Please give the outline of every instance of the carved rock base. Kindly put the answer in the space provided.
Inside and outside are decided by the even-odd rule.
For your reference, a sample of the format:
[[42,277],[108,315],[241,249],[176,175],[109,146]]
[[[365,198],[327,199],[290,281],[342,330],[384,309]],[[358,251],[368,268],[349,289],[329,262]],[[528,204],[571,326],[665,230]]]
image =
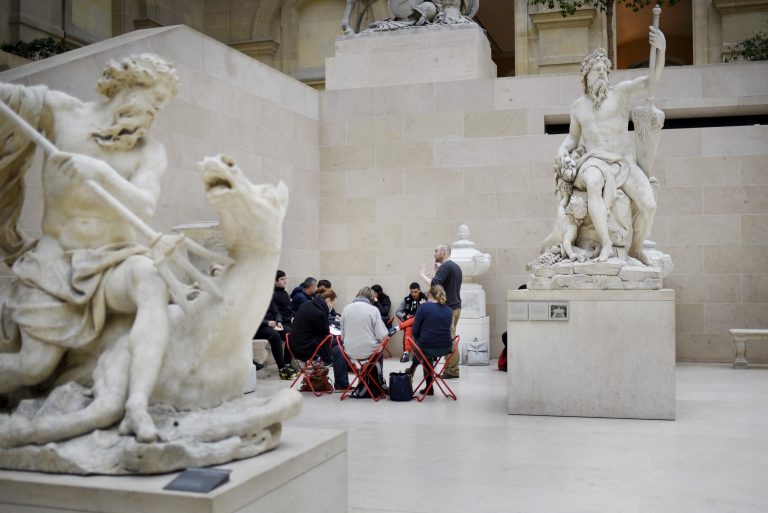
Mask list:
[[250,394],[208,410],[180,412],[161,407],[151,407],[150,412],[159,430],[160,441],[153,443],[138,443],[134,437],[120,435],[116,426],[107,430],[97,430],[86,435],[63,441],[44,445],[28,445],[16,448],[0,448],[0,469],[23,470],[73,474],[106,474],[110,475],[163,473],[191,467],[216,465],[252,457],[275,448],[279,442],[281,434],[281,422],[297,415],[301,409],[302,397],[298,392],[290,389],[281,391],[269,398],[260,398]]
[[568,289],[581,290],[654,290],[662,288],[662,269],[655,267],[645,266],[633,259],[629,263],[617,258],[611,258],[605,262],[590,261],[586,262],[578,262],[562,261],[552,264],[546,264],[536,261],[529,263],[526,268],[534,275],[528,285],[529,289],[548,290]]

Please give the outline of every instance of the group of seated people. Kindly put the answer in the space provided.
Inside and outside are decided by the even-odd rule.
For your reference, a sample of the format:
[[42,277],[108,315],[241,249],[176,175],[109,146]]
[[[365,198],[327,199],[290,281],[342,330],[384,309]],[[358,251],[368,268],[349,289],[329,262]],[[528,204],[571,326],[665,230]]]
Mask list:
[[[404,330],[404,351],[400,362],[408,362],[415,342],[433,365],[436,358],[450,353],[452,345],[451,329],[452,311],[445,303],[446,295],[441,285],[433,285],[425,297],[417,282],[411,283],[410,292],[398,305],[395,316],[401,323],[394,328],[389,313],[391,302],[380,285],[362,287],[340,315],[333,309],[337,296],[329,281],[308,277],[289,294],[286,289],[287,278],[285,272],[277,270],[273,298],[265,316],[254,337],[268,340],[281,379],[293,379],[296,373],[290,364],[291,357],[305,361],[311,359],[319,345],[332,333],[336,334],[339,343],[324,344],[317,353],[318,364],[333,367],[334,388],[339,391],[346,390],[349,385],[347,360],[342,353],[343,350],[351,361],[368,359],[383,339],[394,334],[400,329]],[[420,362],[418,358],[414,358],[407,372],[412,374]],[[432,379],[425,365],[425,374],[428,384]],[[288,335],[290,342],[290,352],[284,343]]]

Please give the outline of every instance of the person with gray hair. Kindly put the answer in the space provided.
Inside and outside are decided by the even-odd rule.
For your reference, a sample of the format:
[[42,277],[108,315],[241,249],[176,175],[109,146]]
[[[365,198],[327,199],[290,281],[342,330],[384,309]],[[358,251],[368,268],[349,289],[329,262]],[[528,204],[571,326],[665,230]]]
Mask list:
[[341,316],[341,333],[345,351],[349,357],[360,360],[369,358],[379,343],[388,335],[388,331],[381,318],[380,312],[373,304],[374,292],[370,287],[364,286],[357,293],[353,301],[343,309]]
[[317,291],[318,285],[318,281],[311,276],[306,278],[301,284],[294,288],[291,294],[292,307],[295,313],[297,312],[300,306],[304,303],[311,300]]
[[[452,309],[451,337],[455,339],[457,326],[461,311],[461,303],[460,290],[463,278],[461,268],[450,259],[451,249],[450,245],[440,244],[434,248],[434,262],[435,275],[430,278],[427,273],[426,265],[422,265],[420,273],[422,278],[430,285],[440,285],[444,288],[446,295],[446,305]],[[454,354],[453,358],[449,361],[443,374],[443,379],[454,379],[460,377],[458,355]]]

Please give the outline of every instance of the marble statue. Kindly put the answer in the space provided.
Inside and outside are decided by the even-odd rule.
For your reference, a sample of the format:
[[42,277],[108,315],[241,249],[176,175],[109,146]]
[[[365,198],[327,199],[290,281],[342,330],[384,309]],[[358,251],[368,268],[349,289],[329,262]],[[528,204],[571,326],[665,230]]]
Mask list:
[[[374,32],[394,30],[404,28],[422,26],[432,24],[445,25],[475,23],[472,20],[479,7],[479,0],[389,0],[390,19],[374,22],[364,32]],[[350,27],[350,17],[353,9],[360,0],[347,0],[345,12],[342,21],[342,29],[346,35],[355,34],[354,29]]]
[[[601,47],[584,58],[581,67],[583,94],[571,105],[569,133],[560,146],[555,162],[555,180],[558,203],[554,230],[542,243],[542,256],[527,266],[537,278],[533,283],[534,288],[661,288],[661,271],[671,271],[671,261],[667,255],[647,255],[644,246],[651,230],[656,210],[655,189],[658,181],[650,175],[650,167],[663,120],[657,119],[652,94],[653,85],[660,77],[664,67],[665,37],[658,27],[658,13],[649,33],[652,57],[650,75],[610,85],[609,78],[611,64]],[[646,94],[647,106],[637,108],[646,113],[642,122],[638,113],[632,113],[640,135],[633,141],[627,128],[632,98],[641,94]],[[636,278],[642,268],[640,283],[625,284],[618,276],[624,266],[632,267],[624,274]],[[644,159],[638,159],[641,148]],[[643,146],[653,146],[650,151]],[[610,277],[592,278],[597,275]]]
[[[230,156],[207,157],[200,166],[208,203],[217,210],[228,256],[215,254],[176,234],[160,235],[146,225],[156,206],[166,162],[165,149],[148,135],[158,111],[177,94],[178,82],[174,67],[155,55],[143,54],[109,64],[96,86],[103,100],[89,103],[44,87],[0,84],[0,212],[0,248],[16,279],[0,295],[0,390],[13,412],[0,416],[0,467],[59,472],[99,473],[162,472],[193,464],[207,465],[249,456],[274,447],[279,439],[279,422],[299,411],[302,397],[290,390],[267,400],[248,399],[253,408],[233,407],[229,402],[243,401],[241,394],[251,366],[250,341],[258,323],[256,312],[267,310],[280,250],[282,225],[287,203],[286,186],[251,185]],[[37,146],[44,151],[42,174],[44,210],[40,239],[29,241],[16,226],[23,201],[23,178]],[[100,458],[87,449],[76,463],[70,458],[72,447],[88,447],[97,432],[111,428],[110,454]],[[186,252],[207,256],[218,270],[215,277],[202,274],[187,260]],[[59,447],[59,457],[35,458],[42,443],[50,453]],[[196,286],[185,286],[176,276],[182,271],[192,276]],[[233,450],[212,450],[228,439]],[[165,451],[168,458],[142,458]],[[232,443],[238,436],[251,444]]]

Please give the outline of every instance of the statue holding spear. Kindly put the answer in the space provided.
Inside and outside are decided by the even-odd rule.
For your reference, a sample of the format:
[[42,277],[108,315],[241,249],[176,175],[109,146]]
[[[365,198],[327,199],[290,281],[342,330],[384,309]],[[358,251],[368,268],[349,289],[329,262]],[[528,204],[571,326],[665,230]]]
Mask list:
[[[609,81],[610,61],[601,47],[584,58],[581,67],[583,94],[571,106],[569,132],[560,146],[555,165],[559,179],[571,183],[574,194],[585,190],[589,220],[589,234],[582,228],[578,235],[580,242],[588,239],[600,247],[597,261],[605,261],[616,254],[614,246],[628,246],[622,256],[634,257],[645,265],[652,265],[643,251],[643,243],[650,233],[656,210],[656,203],[649,173],[663,119],[659,122],[657,111],[653,105],[652,89],[664,69],[666,43],[664,35],[659,29],[657,8],[654,24],[649,31],[651,57],[649,75],[611,85]],[[637,152],[628,131],[628,124],[632,98],[642,94],[649,99],[642,116],[636,116],[636,131],[640,135]]]
[[[157,206],[161,178],[168,164],[163,146],[148,135],[159,110],[178,93],[178,79],[174,67],[155,55],[143,54],[108,64],[96,86],[103,99],[87,103],[66,94],[39,86],[30,87],[0,83],[0,251],[16,278],[8,294],[0,298],[0,394],[40,384],[53,377],[66,352],[96,344],[112,316],[133,317],[129,338],[131,360],[122,432],[135,434],[139,442],[155,441],[158,432],[147,410],[169,340],[168,302],[172,299],[184,308],[186,290],[169,269],[172,262],[193,275],[201,286],[216,294],[215,285],[197,272],[176,249],[182,247],[224,264],[221,258],[175,235],[161,235],[145,225]],[[29,242],[16,226],[24,199],[23,178],[37,146],[43,150],[42,185],[44,207],[40,239]]]

